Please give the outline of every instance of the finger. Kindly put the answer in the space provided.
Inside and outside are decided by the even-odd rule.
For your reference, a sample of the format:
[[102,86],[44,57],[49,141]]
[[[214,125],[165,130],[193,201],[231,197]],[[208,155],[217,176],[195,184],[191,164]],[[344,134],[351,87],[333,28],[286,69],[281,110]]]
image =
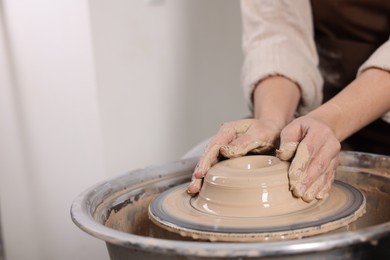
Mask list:
[[213,165],[217,162],[219,153],[220,145],[216,143],[212,144],[210,144],[200,158],[196,167],[193,173],[194,178],[203,178],[212,165]]
[[339,163],[338,156],[334,161],[333,169],[330,170],[327,175],[327,180],[323,188],[322,189],[316,196],[317,199],[325,199],[328,195],[333,183],[335,178],[335,174],[337,167]]
[[[280,148],[283,153],[283,150],[290,151],[294,150],[296,144],[297,147],[298,145],[306,135],[306,134],[308,130],[303,124],[296,120],[289,124],[281,131],[280,138]],[[290,153],[292,152],[287,152]]]
[[302,197],[306,190],[306,187],[303,186],[303,182],[307,177],[307,170],[306,172],[307,165],[310,160],[310,154],[307,146],[305,143],[301,142],[298,146],[295,156],[289,168],[288,172],[290,187],[290,189],[294,195],[294,196],[298,197]]
[[290,160],[294,156],[297,149],[299,143],[297,142],[288,142],[280,145],[280,147],[276,152],[276,156],[280,159],[286,161]]
[[322,199],[326,197],[328,192],[330,189],[334,179],[335,171],[337,167],[338,163],[338,157],[332,159],[329,163],[327,167],[322,173],[312,184],[307,186],[308,188],[303,197],[303,200],[307,201],[311,201],[315,198],[320,199]]
[[251,121],[252,124],[246,126],[247,128],[236,129],[237,135],[235,139],[228,145],[221,147],[221,154],[228,158],[232,158],[242,156],[250,152],[261,153],[269,150],[273,148],[273,143],[278,135],[278,131],[273,131],[269,129],[260,129],[253,125],[253,122]]
[[284,160],[288,160],[295,156],[289,168],[288,172],[290,188],[295,197],[301,197],[304,193],[300,190],[302,190],[301,185],[302,180],[306,177],[306,166],[310,158],[309,151],[306,144],[299,142],[304,138],[306,133],[306,129],[297,121],[293,121],[282,130],[280,137],[280,146],[279,153],[277,153],[278,157]]
[[[320,199],[326,197],[327,193],[330,189],[333,181],[335,169],[337,166],[337,160],[332,160],[323,174],[316,179],[313,183],[307,190],[305,193],[302,198],[303,200],[309,202],[315,199],[315,198]],[[319,193],[322,192],[322,194]]]
[[[316,141],[310,140],[312,135],[308,134],[302,142],[311,142],[310,146],[314,148],[310,149],[313,151],[310,157],[311,159],[307,162],[305,178],[301,180],[301,185],[300,189],[302,193],[305,193],[313,183],[323,175],[330,171],[334,169],[336,162],[335,158],[337,158],[340,150],[340,143],[335,139],[328,138],[328,141],[322,141],[318,138],[314,140]],[[326,179],[322,180],[325,181]]]
[[197,165],[194,171],[193,176],[196,178],[203,178],[212,165],[218,162],[218,158],[220,151],[221,146],[228,144],[235,138],[236,134],[233,122],[223,124],[218,132],[210,142],[209,142],[201,156]]
[[319,192],[324,186],[326,182],[326,176],[327,175],[323,174],[308,188],[304,194],[303,193],[302,200],[303,200],[307,202],[310,202],[315,199],[316,196]]
[[[295,196],[301,197],[319,176],[324,173],[325,170],[333,158],[335,158],[340,150],[340,144],[333,136],[333,134],[330,129],[321,127],[313,127],[307,130],[303,128],[297,130],[295,125],[292,127],[287,129],[283,136],[284,140],[291,140],[292,137],[296,138],[303,137],[301,142],[298,146],[296,153],[289,170],[290,188]],[[297,132],[294,137],[294,131]]]
[[187,192],[190,194],[195,194],[199,192],[201,188],[203,179],[198,179],[194,178],[189,185],[187,189]]
[[202,180],[208,171],[212,166],[218,162],[218,158],[220,153],[221,146],[227,145],[236,137],[238,132],[245,132],[249,128],[250,124],[250,120],[240,120],[242,121],[237,121],[225,123],[221,126],[218,132],[207,145],[200,158],[194,170],[192,177],[192,181],[187,189],[188,193],[198,193],[202,184]]
[[[315,198],[320,199],[322,199],[326,197],[327,193],[326,193],[330,188],[333,181],[331,176],[334,176],[335,166],[335,160],[332,160],[328,165],[328,167],[322,173],[308,188],[302,198],[304,201],[309,202],[315,199]],[[323,194],[319,195],[322,190]]]

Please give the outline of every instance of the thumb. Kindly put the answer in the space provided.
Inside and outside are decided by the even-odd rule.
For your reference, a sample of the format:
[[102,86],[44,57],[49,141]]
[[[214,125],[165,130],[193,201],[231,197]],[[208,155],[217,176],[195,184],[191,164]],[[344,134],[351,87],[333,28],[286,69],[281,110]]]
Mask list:
[[280,147],[276,152],[276,156],[280,159],[284,161],[287,161],[291,159],[294,155],[297,149],[299,143],[297,142],[288,142],[286,143],[281,143]]
[[279,159],[286,161],[292,159],[292,158],[295,154],[297,149],[300,142],[303,138],[305,134],[300,125],[301,124],[294,124],[294,122],[292,122],[292,123],[286,126],[282,131],[280,135],[280,146],[278,150],[277,148],[276,154]]

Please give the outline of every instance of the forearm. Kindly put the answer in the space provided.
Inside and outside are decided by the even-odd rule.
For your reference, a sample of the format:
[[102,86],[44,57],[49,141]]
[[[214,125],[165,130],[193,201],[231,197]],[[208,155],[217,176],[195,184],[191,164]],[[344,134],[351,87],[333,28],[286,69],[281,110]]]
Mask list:
[[365,71],[355,80],[336,96],[318,108],[309,113],[308,116],[316,118],[322,121],[332,128],[338,140],[342,141],[363,127],[381,116],[386,112],[390,110],[390,72],[373,68]]
[[292,120],[300,99],[300,90],[297,84],[286,78],[281,76],[271,76],[261,81],[256,87],[253,94],[254,110],[254,117],[257,119],[269,120],[275,123],[281,129]]

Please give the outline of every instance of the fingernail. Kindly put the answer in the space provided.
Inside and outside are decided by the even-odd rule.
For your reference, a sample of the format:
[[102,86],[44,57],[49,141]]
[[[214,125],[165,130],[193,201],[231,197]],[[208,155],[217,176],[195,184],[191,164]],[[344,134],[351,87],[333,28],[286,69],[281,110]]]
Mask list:
[[320,200],[326,199],[329,195],[329,193],[327,192],[323,192],[319,193],[316,197],[318,199],[322,199]]
[[187,190],[187,194],[192,195],[196,194],[195,193],[195,192],[192,191],[190,186],[189,188],[188,186]]
[[317,195],[316,198],[319,199],[323,199],[327,198],[329,194],[329,190],[330,188],[329,186],[325,186]]
[[290,185],[290,190],[295,197],[300,198],[302,197],[303,193],[301,193],[300,189],[295,185]]
[[190,185],[192,185],[192,183],[188,186],[187,191],[187,193],[191,195],[195,194],[196,192],[192,189],[194,189],[194,187]]
[[310,202],[314,200],[314,195],[310,193],[306,193],[302,198],[302,200],[304,200],[306,202]]
[[297,186],[292,187],[292,191],[293,195],[299,198],[301,198],[305,193],[306,189],[307,188],[301,185],[299,187]]
[[192,179],[192,180],[188,186],[187,191],[188,194],[195,194],[199,192],[200,188],[200,179],[197,179],[196,178]]
[[229,146],[225,145],[227,146],[222,146],[220,149],[220,153],[224,156],[228,158],[234,157],[237,152],[237,147],[233,146],[234,147]]

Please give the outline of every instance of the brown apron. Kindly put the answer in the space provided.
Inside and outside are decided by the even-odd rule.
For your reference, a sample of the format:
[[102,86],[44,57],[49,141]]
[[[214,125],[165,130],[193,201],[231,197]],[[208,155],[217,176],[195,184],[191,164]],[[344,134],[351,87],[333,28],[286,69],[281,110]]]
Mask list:
[[[319,67],[324,79],[324,101],[328,100],[335,95],[344,87],[354,80],[356,76],[358,68],[362,65],[377,48],[389,39],[390,31],[390,0],[311,0],[315,33],[315,39],[320,60]],[[343,142],[343,149],[390,155],[390,125],[380,118],[362,129]]]

